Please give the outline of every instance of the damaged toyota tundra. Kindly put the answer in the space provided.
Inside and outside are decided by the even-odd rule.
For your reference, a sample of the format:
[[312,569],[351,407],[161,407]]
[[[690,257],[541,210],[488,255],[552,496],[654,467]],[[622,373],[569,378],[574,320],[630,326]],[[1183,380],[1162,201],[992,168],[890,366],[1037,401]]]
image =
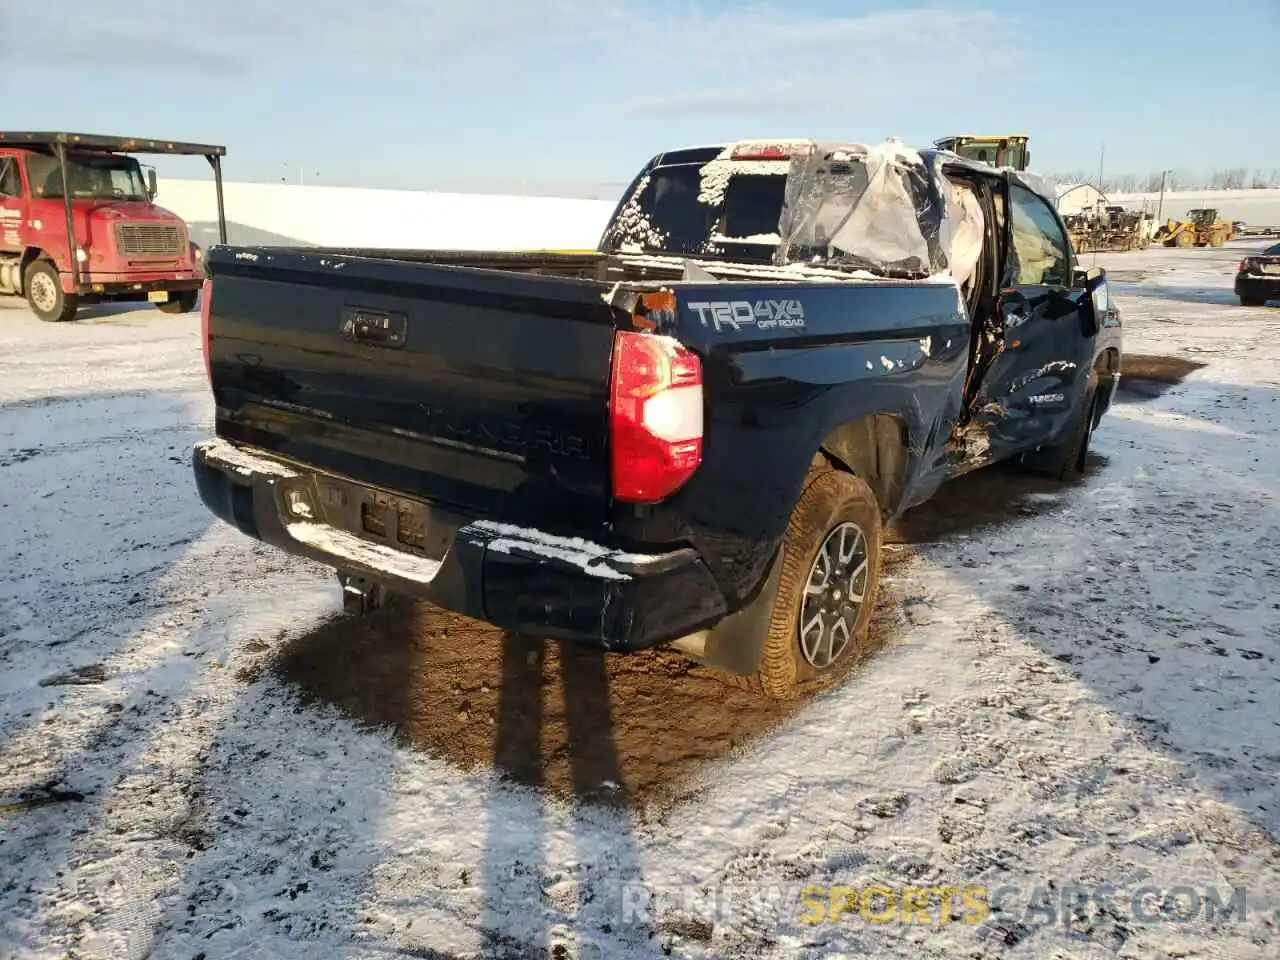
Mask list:
[[1110,405],[1120,372],[1121,329],[1103,271],[1078,268],[1063,222],[1030,175],[904,145],[777,141],[677,150],[651,159],[621,198],[596,252],[482,252],[214,247],[202,298],[203,355],[216,406],[215,435],[194,449],[194,476],[205,505],[246,535],[337,569],[348,611],[366,613],[394,595],[416,597],[502,628],[624,653],[666,644],[775,699],[826,683],[863,650],[878,584],[883,526],[961,474],[1006,459],[1062,479],[1082,473],[1091,434]]

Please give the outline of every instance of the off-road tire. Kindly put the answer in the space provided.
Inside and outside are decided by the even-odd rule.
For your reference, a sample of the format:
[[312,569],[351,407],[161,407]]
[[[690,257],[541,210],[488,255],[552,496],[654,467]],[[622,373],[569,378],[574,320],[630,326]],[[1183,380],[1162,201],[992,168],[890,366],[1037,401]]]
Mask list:
[[1095,424],[1097,404],[1098,378],[1094,373],[1086,387],[1072,431],[1062,443],[1023,454],[1021,464],[1031,472],[1064,481],[1080,476],[1084,473],[1089,446]]
[[182,291],[177,294],[175,298],[165,302],[156,304],[157,309],[166,314],[186,314],[194,311],[198,301],[198,291]]
[[[861,479],[824,461],[812,467],[791,516],[781,546],[779,587],[772,611],[760,667],[755,675],[738,679],[738,684],[772,700],[791,700],[807,689],[837,676],[842,669],[865,652],[865,643],[875,604],[880,565],[882,527],[880,509],[871,488]],[[838,659],[825,668],[816,668],[804,658],[800,643],[800,615],[811,570],[827,535],[848,521],[857,525],[864,534],[867,566],[863,596],[849,643]]]
[[78,303],[78,297],[63,292],[59,275],[55,266],[47,260],[35,260],[28,265],[24,274],[24,290],[29,308],[44,322],[65,322],[75,319]]
[[1260,307],[1265,306],[1267,300],[1254,297],[1245,297],[1241,296],[1240,301],[1241,305],[1247,307]]

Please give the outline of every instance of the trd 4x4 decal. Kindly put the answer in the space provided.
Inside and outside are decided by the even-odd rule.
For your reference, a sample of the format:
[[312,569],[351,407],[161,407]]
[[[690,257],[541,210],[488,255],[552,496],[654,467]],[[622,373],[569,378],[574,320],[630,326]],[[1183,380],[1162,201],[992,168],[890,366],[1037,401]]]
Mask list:
[[800,300],[792,300],[726,301],[693,302],[688,304],[689,309],[696,311],[703,326],[712,325],[721,333],[726,325],[736,332],[747,326],[753,325],[761,329],[786,328],[801,328],[805,326],[805,313]]

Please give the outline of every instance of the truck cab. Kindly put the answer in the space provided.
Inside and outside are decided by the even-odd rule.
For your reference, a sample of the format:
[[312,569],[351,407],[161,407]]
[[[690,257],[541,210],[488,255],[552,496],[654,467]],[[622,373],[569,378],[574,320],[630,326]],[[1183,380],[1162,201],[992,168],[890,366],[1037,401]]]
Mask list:
[[[183,219],[156,204],[157,182],[154,168],[144,166],[132,153],[202,153],[216,160],[225,150],[219,147],[72,134],[0,133],[0,295],[22,295],[39,318],[50,321],[71,320],[80,305],[106,301],[151,301],[165,312],[182,313],[194,310],[204,276],[203,253],[191,240]],[[216,166],[220,224],[225,220],[222,214],[220,166]]]

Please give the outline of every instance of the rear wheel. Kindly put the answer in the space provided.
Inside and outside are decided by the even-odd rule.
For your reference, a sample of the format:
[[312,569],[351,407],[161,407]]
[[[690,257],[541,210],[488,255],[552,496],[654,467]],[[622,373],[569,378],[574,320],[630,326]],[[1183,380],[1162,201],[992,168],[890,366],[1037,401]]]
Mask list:
[[170,300],[156,305],[159,310],[167,314],[182,314],[191,312],[195,309],[198,299],[198,291],[184,291],[177,294]]
[[1261,298],[1240,296],[1240,301],[1242,306],[1251,307],[1260,307],[1265,306],[1266,300]]
[[804,489],[793,510],[783,541],[779,588],[771,616],[759,673],[745,680],[748,687],[774,700],[794,699],[803,688],[829,678],[857,656],[867,634],[874,606],[880,566],[881,520],[879,507],[869,486],[858,477],[824,463],[811,469]]
[[48,322],[64,322],[74,319],[79,299],[73,294],[67,294],[62,290],[60,277],[54,265],[48,261],[38,259],[29,264],[24,275],[24,289],[29,306],[39,319]]

